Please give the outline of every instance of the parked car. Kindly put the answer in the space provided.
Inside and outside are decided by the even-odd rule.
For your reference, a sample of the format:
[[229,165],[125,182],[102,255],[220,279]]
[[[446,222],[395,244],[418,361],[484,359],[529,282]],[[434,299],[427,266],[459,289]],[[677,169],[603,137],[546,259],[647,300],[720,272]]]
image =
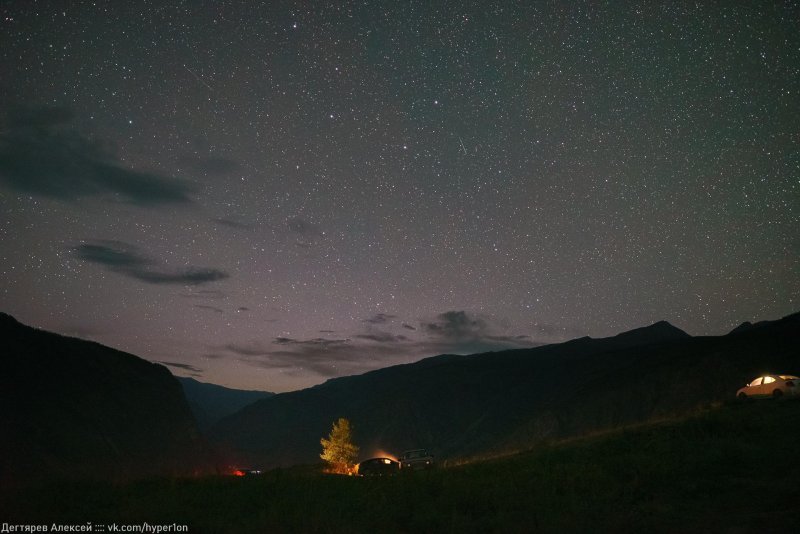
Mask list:
[[357,469],[357,474],[363,476],[379,476],[396,474],[399,469],[399,463],[396,461],[386,457],[379,457],[375,458],[369,459],[358,464]]
[[434,463],[433,456],[428,453],[425,449],[417,449],[404,452],[399,459],[401,469],[414,470],[429,469],[434,467]]
[[737,397],[743,399],[750,397],[766,397],[770,396],[778,398],[785,395],[789,396],[800,395],[800,378],[790,375],[765,375],[755,379],[742,388],[737,391]]

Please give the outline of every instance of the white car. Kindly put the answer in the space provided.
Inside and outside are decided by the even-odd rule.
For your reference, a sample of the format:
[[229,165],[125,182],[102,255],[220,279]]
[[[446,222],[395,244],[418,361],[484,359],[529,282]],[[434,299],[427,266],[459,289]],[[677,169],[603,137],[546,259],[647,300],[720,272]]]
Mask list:
[[800,394],[800,377],[789,375],[765,375],[755,379],[744,387],[737,391],[737,398],[744,399],[750,397],[766,397],[771,396],[777,398],[781,397],[785,395],[792,396]]

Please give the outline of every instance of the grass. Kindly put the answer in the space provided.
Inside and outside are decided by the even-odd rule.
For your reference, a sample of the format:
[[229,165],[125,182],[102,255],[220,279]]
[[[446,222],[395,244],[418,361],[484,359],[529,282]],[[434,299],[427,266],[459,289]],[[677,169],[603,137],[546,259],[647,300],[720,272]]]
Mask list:
[[147,480],[124,485],[64,483],[2,495],[0,522],[52,524],[118,523],[187,524],[190,532],[561,532],[569,531],[730,532],[795,532],[800,510],[800,469],[796,463],[800,445],[800,400],[729,403],[691,416],[538,447],[513,456],[387,478],[362,478],[321,474],[318,467],[273,470],[259,477],[215,477],[199,479]]

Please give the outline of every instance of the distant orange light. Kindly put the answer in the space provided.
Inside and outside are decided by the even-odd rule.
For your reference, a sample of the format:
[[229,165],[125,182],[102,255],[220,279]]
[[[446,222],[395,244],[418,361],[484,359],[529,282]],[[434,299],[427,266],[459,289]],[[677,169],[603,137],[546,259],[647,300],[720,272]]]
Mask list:
[[379,457],[385,457],[397,462],[398,460],[396,456],[381,449],[375,449],[377,450],[373,450],[371,455],[369,456],[374,458]]
[[246,474],[244,471],[240,470],[234,470],[232,474],[235,476],[244,477]]

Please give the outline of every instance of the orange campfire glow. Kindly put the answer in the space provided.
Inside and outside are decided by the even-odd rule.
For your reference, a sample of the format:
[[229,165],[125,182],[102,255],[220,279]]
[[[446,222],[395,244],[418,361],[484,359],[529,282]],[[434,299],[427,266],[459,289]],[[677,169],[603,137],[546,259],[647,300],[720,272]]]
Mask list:
[[373,450],[373,454],[368,457],[373,458],[384,457],[389,458],[396,462],[398,462],[399,461],[395,455],[391,453],[389,453],[381,449]]

